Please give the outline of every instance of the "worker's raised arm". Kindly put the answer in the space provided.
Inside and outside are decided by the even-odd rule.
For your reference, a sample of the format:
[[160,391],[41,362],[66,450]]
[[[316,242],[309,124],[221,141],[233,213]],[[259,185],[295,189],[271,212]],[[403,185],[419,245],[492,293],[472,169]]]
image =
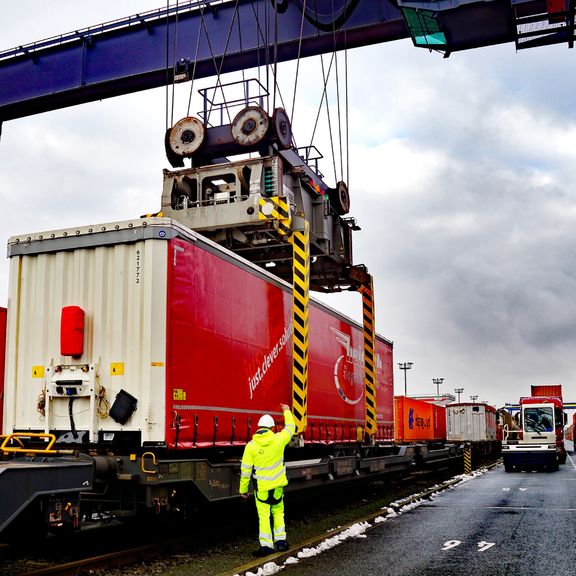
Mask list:
[[282,431],[288,433],[287,442],[291,439],[295,432],[295,421],[289,406],[285,404],[281,404],[280,406],[283,413],[284,419],[284,427]]

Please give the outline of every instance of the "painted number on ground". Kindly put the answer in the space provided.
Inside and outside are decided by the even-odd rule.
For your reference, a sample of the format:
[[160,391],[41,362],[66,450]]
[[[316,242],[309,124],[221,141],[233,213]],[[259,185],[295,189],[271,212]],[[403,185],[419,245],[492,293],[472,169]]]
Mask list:
[[457,540],[451,540],[444,543],[442,550],[448,550],[455,547],[459,546],[461,543],[461,541]]
[[[456,540],[449,540],[443,544],[442,550],[444,551],[449,550],[458,546],[463,542]],[[483,541],[477,543],[479,553],[487,550],[495,545],[494,543]]]

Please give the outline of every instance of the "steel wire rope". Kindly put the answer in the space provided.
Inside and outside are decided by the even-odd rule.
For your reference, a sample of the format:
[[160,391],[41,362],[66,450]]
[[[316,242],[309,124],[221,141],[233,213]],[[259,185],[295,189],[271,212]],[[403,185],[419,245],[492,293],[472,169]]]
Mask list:
[[[337,181],[336,160],[335,162],[334,146],[330,112],[328,98],[327,86],[330,76],[331,71],[335,58],[335,51],[333,51],[327,75],[325,71],[324,60],[322,53],[320,56],[323,79],[324,83],[322,97],[320,102],[315,124],[310,144],[312,147],[324,99],[326,102],[326,106],[328,125],[328,129],[330,140],[334,175],[335,181]],[[314,0],[314,5],[317,17],[318,15],[317,0]]]
[[345,47],[344,51],[345,59],[345,115],[346,137],[346,179],[345,181],[349,190],[350,184],[350,152],[349,129],[349,89],[348,66],[347,34],[344,30],[344,41]]
[[[336,91],[337,105],[338,127],[339,146],[340,168],[340,180],[344,179],[343,155],[342,134],[341,104],[340,99],[340,81],[339,74],[338,57],[336,47],[336,29],[334,26],[333,31],[333,40],[335,59],[335,75]],[[334,0],[332,0],[332,8],[334,12]],[[337,178],[336,182],[338,182]]]
[[[330,110],[329,101],[327,91],[325,101],[327,115],[328,125],[328,131],[329,133],[331,150],[333,166],[335,182],[337,182],[336,158],[335,156],[334,141],[332,129],[332,124]],[[321,57],[322,71],[324,76],[324,63],[322,55]],[[329,78],[329,73],[326,78],[325,87],[325,91]],[[333,53],[333,62],[335,58],[335,53]]]
[[166,0],[166,76],[165,99],[165,116],[166,130],[168,130],[170,126],[169,125],[169,71],[169,0]]
[[175,76],[177,53],[178,25],[179,17],[179,0],[176,0],[175,23],[174,35],[173,50],[173,63],[172,86],[172,97],[171,108],[170,125],[173,125],[174,116],[175,94]]
[[191,103],[194,83],[196,71],[199,52],[200,40],[202,31],[202,27],[204,19],[204,6],[201,6],[200,9],[201,20],[199,24],[198,30],[198,34],[194,58],[194,63],[191,78],[190,92],[189,95],[187,111],[187,116],[190,116]]
[[273,62],[272,75],[273,73],[274,84],[273,97],[272,101],[273,103],[272,110],[276,110],[276,97],[278,85],[277,81],[278,51],[278,11],[274,9],[274,43]]
[[[214,89],[214,99],[219,86],[222,94],[223,104],[225,103],[225,98],[224,89],[221,80],[221,76],[224,63],[233,29],[236,18],[239,13],[238,10],[239,0],[236,0],[233,14],[227,36],[219,67],[217,65],[213,49],[205,23],[204,24],[206,34],[212,57],[217,73],[216,87]],[[225,107],[229,122],[232,123],[229,109]],[[214,103],[212,101],[210,108],[207,114],[209,117]],[[207,123],[207,117],[203,120]]]
[[294,116],[297,88],[299,76],[301,53],[303,32],[304,20],[305,18],[304,13],[306,6],[307,0],[304,0],[302,15],[300,26],[299,42],[298,47],[298,51],[296,63],[296,69],[292,102],[291,116],[290,119],[291,124],[292,124]]
[[274,59],[272,69],[273,80],[274,84],[273,101],[272,111],[274,112],[276,109],[276,96],[277,92],[282,106],[286,111],[286,105],[283,98],[280,88],[278,80],[278,12],[279,11],[275,10],[274,29]]
[[[277,11],[275,11],[274,34],[273,60],[270,59],[270,43],[269,39],[270,19],[270,15],[267,3],[264,7],[265,32],[263,31],[260,20],[261,16],[254,6],[254,2],[251,2],[253,13],[255,17],[256,23],[258,42],[258,59],[260,52],[260,39],[262,39],[265,57],[266,81],[267,103],[265,108],[269,111],[270,105],[269,97],[270,93],[270,69],[272,69],[273,89],[273,97],[272,102],[274,111],[276,108],[276,95],[278,94],[282,107],[286,110],[286,105],[278,82],[277,65],[278,55],[277,48],[278,42]],[[262,66],[258,60],[258,81],[261,85],[260,67]]]
[[[267,49],[267,41],[263,31],[260,24],[260,18],[259,11],[255,10],[254,3],[252,0],[251,4],[252,8],[256,21],[257,32],[258,42],[257,46],[258,60],[258,83],[262,86],[261,77],[261,69],[262,65],[260,62],[260,40],[262,40],[262,48],[265,48],[264,55],[264,66],[266,67],[266,71],[269,64],[269,53]],[[266,108],[269,109],[269,95],[268,93],[267,98]],[[266,4],[265,6],[265,16],[266,14]],[[267,93],[268,91],[268,87],[266,87]]]
[[[242,29],[240,23],[240,18],[239,16],[237,20],[238,28],[238,36],[240,51],[241,55],[243,52],[242,31]],[[241,70],[243,84],[244,83],[246,82],[245,75],[245,70],[243,66]]]
[[[324,76],[324,83],[322,95],[317,114],[311,138],[310,146],[312,146],[317,128],[322,107],[323,103],[325,97],[327,97],[326,91],[327,87],[327,80]],[[333,64],[334,57],[333,53],[328,70],[329,75]]]

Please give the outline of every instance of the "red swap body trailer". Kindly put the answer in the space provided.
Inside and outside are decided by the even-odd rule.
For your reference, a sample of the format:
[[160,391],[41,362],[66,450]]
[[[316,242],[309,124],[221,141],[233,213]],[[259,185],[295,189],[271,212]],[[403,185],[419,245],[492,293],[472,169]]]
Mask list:
[[[242,446],[254,433],[259,415],[267,411],[279,417],[279,402],[291,403],[292,287],[172,220],[163,217],[84,228],[12,239],[8,247],[11,258],[11,298],[19,312],[10,316],[9,337],[19,334],[18,353],[9,357],[5,431],[24,430],[55,433],[60,444],[123,446],[130,449],[159,447],[176,452],[197,448]],[[363,328],[323,304],[311,303],[308,400],[308,425],[303,439],[309,443],[356,442],[358,428],[364,425]],[[392,343],[378,336],[376,345],[377,423],[376,441],[393,439]],[[84,342],[78,345],[81,356],[66,356],[60,346],[63,334],[62,309],[76,306],[85,313]],[[45,411],[38,411],[38,395],[45,395]],[[106,413],[103,398],[112,408]]]
[[[11,312],[8,321],[4,433],[17,435],[14,459],[0,463],[0,493],[13,494],[14,506],[8,511],[0,507],[0,532],[32,498],[10,471],[23,468],[40,483],[35,502],[47,525],[77,525],[78,518],[103,510],[124,515],[147,510],[184,509],[200,496],[212,501],[238,497],[239,458],[262,413],[269,412],[279,418],[279,403],[291,403],[292,309],[291,286],[169,218],[152,218],[15,237],[9,240]],[[367,475],[407,470],[415,458],[412,447],[393,447],[393,393],[392,342],[377,336],[375,358],[377,430],[372,444],[364,445],[365,408],[362,327],[323,304],[311,301],[309,324],[308,420],[302,444],[287,451],[288,490],[350,480]],[[66,458],[42,453],[23,463],[22,437],[40,452],[44,447],[35,434],[54,439],[53,449],[76,450]],[[63,489],[65,478],[73,488]],[[50,459],[54,471],[44,463]]]

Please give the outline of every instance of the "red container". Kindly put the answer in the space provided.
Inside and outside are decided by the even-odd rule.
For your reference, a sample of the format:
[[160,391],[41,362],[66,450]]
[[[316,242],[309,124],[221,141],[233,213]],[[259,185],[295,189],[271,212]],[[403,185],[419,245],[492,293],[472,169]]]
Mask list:
[[[251,438],[261,414],[271,412],[281,424],[280,403],[291,404],[292,328],[292,294],[288,287],[255,270],[239,259],[180,239],[172,239],[169,254],[178,254],[177,266],[168,266],[166,385],[166,438],[170,448],[183,449],[199,446],[242,444]],[[311,301],[309,321],[309,367],[307,428],[303,438],[307,441],[325,443],[357,440],[357,427],[365,422],[365,404],[363,370],[363,333],[361,327],[324,305]],[[377,418],[377,439],[391,439],[393,432],[393,379],[391,342],[378,337],[376,346]]]
[[403,396],[398,396],[394,398],[395,404],[395,440],[398,442],[424,442],[445,440],[446,436],[446,415],[445,407]]
[[5,362],[6,340],[6,334],[7,312],[6,308],[0,308],[0,431],[2,430],[3,418],[4,385],[5,371]]
[[557,397],[562,399],[562,385],[531,385],[531,397]]

